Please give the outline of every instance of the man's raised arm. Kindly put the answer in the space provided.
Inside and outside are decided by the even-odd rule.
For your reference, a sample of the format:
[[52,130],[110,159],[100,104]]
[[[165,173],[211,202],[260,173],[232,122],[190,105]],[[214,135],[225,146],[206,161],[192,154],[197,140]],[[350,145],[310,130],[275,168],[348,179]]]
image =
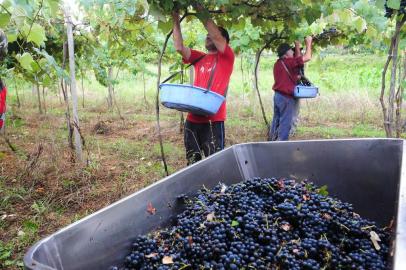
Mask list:
[[179,15],[176,11],[172,13],[173,21],[173,35],[174,45],[177,52],[180,53],[185,60],[189,60],[191,53],[191,52],[190,48],[184,46],[183,44],[183,40],[180,26],[180,22]]
[[307,62],[311,60],[312,56],[312,38],[313,37],[309,36],[305,38],[305,42],[306,48],[305,54],[303,56],[303,62]]
[[205,13],[204,19],[202,19],[203,24],[207,31],[210,38],[213,42],[219,52],[223,53],[225,50],[227,43],[227,41],[221,33],[218,27],[213,20],[209,17],[209,13],[208,12],[203,6],[199,4],[195,4],[194,6],[197,11]]
[[295,57],[302,56],[301,47],[301,46],[300,42],[296,40],[294,43],[295,43],[295,50],[294,54],[295,52]]
[[209,36],[213,42],[219,52],[223,53],[225,50],[227,43],[226,39],[223,37],[218,27],[214,22],[212,19],[208,19],[204,24],[205,27],[208,32]]

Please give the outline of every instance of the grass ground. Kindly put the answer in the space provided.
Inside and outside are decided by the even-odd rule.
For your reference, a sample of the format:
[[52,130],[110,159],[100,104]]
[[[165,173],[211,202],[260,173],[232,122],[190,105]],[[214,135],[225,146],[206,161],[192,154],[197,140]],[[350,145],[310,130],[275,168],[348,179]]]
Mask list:
[[[14,83],[9,81],[9,111],[7,117],[7,136],[15,149],[14,153],[4,142],[0,147],[0,269],[16,269],[22,267],[22,258],[28,247],[41,238],[97,210],[162,178],[164,174],[161,162],[155,119],[154,101],[156,77],[149,76],[146,82],[146,102],[143,97],[144,89],[141,76],[135,78],[123,73],[116,88],[117,103],[124,120],[119,117],[117,109],[110,111],[106,108],[105,98],[107,91],[91,78],[85,80],[85,106],[79,109],[82,133],[85,139],[86,165],[79,165],[72,162],[72,152],[69,148],[67,130],[64,118],[64,107],[59,100],[57,90],[47,90],[47,114],[40,115],[37,110],[34,97],[27,85],[19,85],[21,107],[17,106]],[[355,137],[385,137],[382,126],[380,106],[378,102],[380,75],[384,59],[373,55],[364,56],[320,55],[306,68],[307,75],[321,90],[320,96],[313,100],[302,100],[299,128],[293,140],[342,138]],[[249,72],[253,63],[246,59],[242,64],[237,59],[228,98],[228,119],[226,123],[227,146],[239,143],[266,140],[266,130],[256,94],[251,88],[252,76]],[[185,166],[183,138],[180,128],[180,113],[161,108],[161,123],[170,174]],[[263,57],[260,69],[260,88],[269,122],[272,116],[272,68],[274,57]]]

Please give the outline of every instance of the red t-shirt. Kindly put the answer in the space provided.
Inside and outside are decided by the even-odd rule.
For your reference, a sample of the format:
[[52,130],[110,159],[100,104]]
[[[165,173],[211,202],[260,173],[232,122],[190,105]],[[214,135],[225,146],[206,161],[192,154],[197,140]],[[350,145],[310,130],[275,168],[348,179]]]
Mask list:
[[275,64],[273,70],[274,78],[275,82],[272,89],[281,93],[289,96],[293,96],[293,91],[296,85],[292,80],[297,80],[299,73],[299,68],[304,65],[303,59],[302,55],[294,58],[284,58],[283,61],[290,72],[290,76],[289,75],[282,63],[282,59],[278,59]]
[[2,84],[4,83],[0,82],[0,117],[0,130],[1,130],[4,124],[4,115],[3,115],[6,111],[6,102],[7,88]]
[[[212,68],[217,60],[216,68],[214,72],[210,90],[219,94],[224,95],[227,89],[233,69],[234,60],[235,58],[233,50],[227,44],[223,53],[219,52],[212,54],[207,54],[196,50],[192,50],[189,59],[183,59],[184,63],[191,63],[203,55],[206,55],[194,65],[194,86],[203,88],[207,88]],[[219,121],[225,121],[226,117],[226,104],[225,100],[215,115],[209,116],[202,116],[188,113],[187,120],[196,123],[207,123],[210,121],[214,122]]]

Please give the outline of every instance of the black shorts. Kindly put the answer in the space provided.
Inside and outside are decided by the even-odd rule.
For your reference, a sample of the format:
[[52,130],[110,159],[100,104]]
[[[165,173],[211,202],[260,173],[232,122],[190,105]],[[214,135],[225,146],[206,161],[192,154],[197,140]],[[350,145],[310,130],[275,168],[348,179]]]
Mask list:
[[194,123],[186,120],[184,131],[184,142],[186,150],[186,156],[188,164],[189,165],[202,159],[202,151],[205,157],[224,149],[225,141],[225,137],[224,122]]

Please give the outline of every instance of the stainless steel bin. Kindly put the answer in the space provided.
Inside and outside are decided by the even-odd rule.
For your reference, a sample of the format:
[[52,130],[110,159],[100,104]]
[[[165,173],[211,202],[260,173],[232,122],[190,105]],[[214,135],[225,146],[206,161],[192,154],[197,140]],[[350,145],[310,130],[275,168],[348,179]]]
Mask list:
[[[107,269],[111,266],[120,264],[129,251],[132,241],[136,235],[147,233],[159,227],[168,225],[173,217],[182,210],[182,206],[175,201],[178,194],[193,194],[204,185],[209,188],[220,182],[231,184],[253,177],[292,177],[298,179],[308,179],[320,185],[327,185],[330,194],[353,204],[358,213],[383,225],[388,224],[393,217],[396,222],[396,244],[393,269],[400,270],[406,269],[406,205],[405,158],[405,141],[394,139],[351,139],[347,140],[328,140],[252,143],[235,145],[208,158],[184,169],[91,215],[80,220],[41,240],[28,250],[24,258],[25,269]],[[156,215],[151,215],[146,211],[149,201],[157,210]]]

